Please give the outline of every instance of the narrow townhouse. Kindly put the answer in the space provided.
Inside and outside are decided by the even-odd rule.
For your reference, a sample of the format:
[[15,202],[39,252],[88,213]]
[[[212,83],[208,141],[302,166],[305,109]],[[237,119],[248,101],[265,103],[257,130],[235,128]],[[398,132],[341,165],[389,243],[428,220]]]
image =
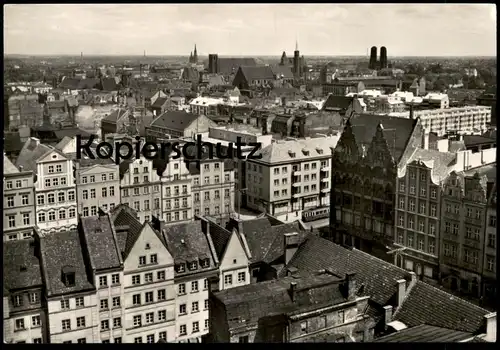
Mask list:
[[121,203],[128,205],[136,211],[141,222],[147,221],[151,220],[152,215],[158,216],[161,212],[161,179],[156,170],[153,166],[153,162],[142,157],[138,159],[125,160],[119,165],[120,179]]
[[119,167],[110,159],[81,159],[75,161],[77,197],[78,207],[78,213],[84,217],[97,215],[99,208],[106,212],[113,209],[116,206],[120,204],[120,184]]
[[79,232],[86,248],[83,253],[90,266],[90,272],[92,280],[97,290],[96,300],[98,309],[97,314],[99,329],[99,338],[98,342],[105,343],[121,343],[125,335],[123,327],[124,317],[123,261],[119,249],[118,240],[116,235],[111,217],[102,210],[98,210],[98,215],[89,217],[81,217],[79,221]]
[[16,162],[16,166],[24,171],[34,171],[36,176],[35,186],[36,206],[36,224],[40,234],[59,232],[67,230],[75,229],[77,225],[77,208],[75,178],[73,170],[73,160],[68,156],[57,149],[41,144],[39,139],[31,138],[26,141]]
[[3,221],[3,237],[4,241],[11,240],[23,239],[32,237],[35,224],[35,204],[33,171],[21,171],[4,155],[4,176]]
[[33,343],[38,344],[47,342],[47,331],[46,312],[43,301],[43,290],[44,288],[40,265],[36,253],[36,247],[32,238],[29,240],[21,240],[9,242],[4,242],[3,251],[3,259],[4,307],[4,319],[3,334],[5,343]]
[[219,274],[215,281],[210,281],[213,290],[222,290],[242,286],[251,283],[250,272],[249,268],[252,257],[245,238],[235,227],[231,232],[225,229],[209,219],[201,218],[205,223],[202,227],[209,240],[213,242],[215,253],[219,262]]
[[98,320],[98,310],[96,289],[92,282],[92,277],[89,272],[90,267],[82,252],[87,248],[82,243],[77,230],[57,232],[41,237],[35,235],[35,241],[39,244],[40,254],[40,261],[45,288],[45,297],[47,305],[48,322],[47,327],[47,343],[98,343],[100,340]]
[[193,222],[168,225],[155,219],[155,227],[161,232],[168,249],[172,252],[175,264],[176,316],[176,342],[200,343],[203,336],[208,333],[209,325],[209,306],[208,301],[209,281],[218,275],[218,261],[213,248],[213,244],[204,233],[202,225],[207,225],[205,221],[197,220]]
[[123,300],[124,314],[123,325],[125,332],[124,343],[154,343],[162,339],[172,343],[176,339],[175,326],[176,295],[174,281],[174,259],[164,243],[160,233],[155,231],[148,221],[141,225],[132,209],[125,206],[119,206],[111,213],[123,260],[123,283],[124,295]]

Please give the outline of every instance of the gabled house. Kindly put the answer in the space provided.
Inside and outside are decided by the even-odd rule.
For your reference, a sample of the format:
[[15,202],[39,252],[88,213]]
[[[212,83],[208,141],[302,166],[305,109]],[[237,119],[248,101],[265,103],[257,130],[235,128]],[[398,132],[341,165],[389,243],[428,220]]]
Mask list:
[[112,111],[111,113],[101,120],[101,139],[105,140],[107,134],[120,133],[126,132],[133,119],[133,117],[129,110],[127,109],[118,108],[118,109]]
[[198,134],[208,132],[209,128],[216,126],[216,123],[211,120],[207,117],[203,115],[198,115],[182,111],[168,111],[155,118],[150,126],[146,128],[146,137],[154,139],[167,139],[183,137],[193,137]]

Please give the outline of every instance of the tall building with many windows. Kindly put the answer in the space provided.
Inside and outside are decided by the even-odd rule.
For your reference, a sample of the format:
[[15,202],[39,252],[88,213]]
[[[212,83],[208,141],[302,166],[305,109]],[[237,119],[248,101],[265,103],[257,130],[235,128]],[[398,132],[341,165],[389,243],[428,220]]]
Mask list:
[[28,238],[32,236],[35,225],[35,208],[34,185],[33,171],[20,171],[4,154],[4,195],[3,210],[4,222],[3,227],[4,235],[4,240],[12,240]]
[[43,234],[76,229],[77,223],[77,208],[75,178],[72,159],[57,149],[41,144],[39,139],[31,138],[26,141],[16,162],[16,166],[20,169],[27,170],[32,170],[36,173],[35,189],[37,218],[36,223],[40,233]]

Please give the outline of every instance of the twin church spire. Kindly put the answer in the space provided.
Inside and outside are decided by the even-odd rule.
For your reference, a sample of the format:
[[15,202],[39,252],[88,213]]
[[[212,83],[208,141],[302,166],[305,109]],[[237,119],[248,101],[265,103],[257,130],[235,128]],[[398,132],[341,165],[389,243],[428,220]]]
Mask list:
[[190,54],[189,63],[197,64],[198,62],[198,57],[196,43],[194,47],[194,52],[191,52]]

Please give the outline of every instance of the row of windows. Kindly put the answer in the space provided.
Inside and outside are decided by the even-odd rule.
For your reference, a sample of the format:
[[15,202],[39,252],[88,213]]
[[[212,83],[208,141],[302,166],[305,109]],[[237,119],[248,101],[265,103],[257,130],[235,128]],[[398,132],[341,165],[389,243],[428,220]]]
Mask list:
[[[7,207],[10,208],[15,206],[15,196],[7,196]],[[21,205],[29,205],[29,195],[27,194],[22,194],[21,197]]]
[[[15,320],[15,329],[18,330],[22,330],[27,329],[24,318],[20,318]],[[40,315],[36,315],[31,317],[31,328],[41,327],[41,319]]]
[[166,310],[159,310],[156,314],[156,319],[155,316],[155,312],[149,312],[144,315],[145,316],[143,319],[143,315],[137,315],[133,316],[133,326],[136,327],[142,327],[143,325],[143,320],[145,321],[144,324],[147,325],[166,321],[167,320],[166,315]]
[[[174,193],[175,197],[176,196],[180,195],[180,190],[179,186],[174,186],[172,191],[170,187],[165,187],[165,192],[166,196],[171,196],[172,192]],[[188,186],[186,185],[182,185],[182,194],[187,194],[188,190]]]
[[[205,176],[204,179],[204,185],[208,185],[212,182],[210,182],[210,178],[209,176]],[[219,184],[220,182],[220,177],[219,175],[215,175],[214,178],[214,184]],[[200,184],[199,178],[194,178],[194,183],[193,181],[194,186],[199,186]],[[229,182],[230,180],[230,176],[229,174],[225,174],[224,176],[224,180],[225,182]]]
[[[407,210],[411,212],[416,212],[416,201],[413,199],[409,199],[408,203],[408,207]],[[419,210],[418,213],[421,214],[425,215],[426,213],[427,205],[425,202],[421,202],[419,206]],[[431,204],[430,207],[430,216],[435,217],[437,216],[437,205],[435,204]],[[406,205],[406,201],[405,198],[400,198],[399,201],[399,209],[405,210]]]
[[[226,274],[224,277],[224,282],[225,286],[229,286],[233,284],[233,278],[232,274]],[[242,283],[246,281],[246,272],[239,272],[237,276],[238,282],[238,283]]]
[[[150,209],[150,201],[148,200],[144,200],[144,205],[143,210],[145,211],[149,211]],[[160,200],[159,198],[155,198],[154,201],[154,209],[160,209]],[[139,212],[140,211],[141,211],[140,201],[135,201],[134,204],[134,209]]]
[[[99,287],[107,287],[108,285],[108,276],[100,276],[99,279]],[[118,274],[113,274],[111,277],[111,285],[119,285],[120,283],[120,275]]]
[[[97,215],[97,206],[91,206],[90,209],[90,216],[94,216]],[[89,216],[89,207],[83,207],[82,210],[82,216],[85,217]],[[103,211],[106,212],[108,211],[108,204],[102,204],[102,206],[101,206]],[[115,203],[110,203],[109,205],[109,209],[112,210],[114,209],[115,205]]]
[[[18,226],[18,224],[16,221],[16,216],[14,215],[8,215],[8,227],[10,228],[14,228]],[[30,213],[23,213],[22,216],[22,220],[23,226],[27,226],[31,224],[30,215]]]
[[54,211],[49,211],[47,215],[43,212],[39,212],[38,215],[38,223],[48,222],[52,221],[69,219],[77,217],[76,216],[76,209],[72,208],[71,208],[67,210],[65,209],[59,209],[57,213],[58,213],[58,219],[56,219],[56,212]]
[[[132,302],[134,306],[139,306],[143,304],[155,303],[154,295],[154,291],[144,292],[144,299],[142,299],[142,294],[139,293],[132,296]],[[157,290],[157,295],[156,302],[165,301],[166,299],[166,290],[164,289],[159,289],[161,290]]]
[[[133,187],[133,195],[136,196],[140,195],[140,189],[139,187],[135,187],[134,189]],[[153,192],[156,193],[160,192],[160,186],[158,185],[154,185],[153,188]],[[143,194],[148,194],[150,193],[149,188],[149,186],[144,186],[143,189]],[[123,195],[124,197],[128,197],[129,195],[129,189],[123,189]]]
[[[106,174],[101,174],[101,181],[113,181],[114,179],[114,173],[110,173]],[[95,183],[95,175],[92,175],[88,177],[86,176],[82,176],[82,184],[84,184],[88,183],[88,179],[90,183]]]
[[56,177],[54,178],[46,178],[45,181],[45,187],[60,186],[58,185],[65,186],[67,185],[67,178],[65,177],[58,178]]
[[[194,200],[195,202],[199,202],[200,200],[200,194],[201,193],[198,192],[194,193]],[[210,191],[204,191],[204,200],[210,200]],[[215,190],[214,193],[214,198],[216,199],[220,199],[220,192],[219,190]],[[229,198],[230,196],[230,191],[229,189],[225,189],[224,192],[224,196],[225,198]]]
[[[145,273],[144,276],[144,283],[152,283],[153,281],[153,273],[151,272],[149,273]],[[132,278],[132,284],[135,285],[140,285],[141,283],[141,275],[133,275]],[[165,280],[166,276],[165,271],[157,271],[157,281],[161,281]]]
[[[433,187],[430,192],[430,198],[432,199],[436,199],[437,195],[437,189]],[[427,187],[420,187],[420,196],[422,197],[426,197],[427,195]],[[416,195],[416,186],[410,184],[409,189],[409,194],[412,195]],[[400,192],[405,193],[406,193],[406,187],[404,183],[400,181],[399,188]]]
[[28,187],[28,180],[16,180],[15,182],[11,181],[6,181],[5,186],[6,184],[6,189],[13,189],[15,183],[15,188],[23,188]]
[[[108,197],[108,188],[104,187],[101,190],[101,197],[104,198]],[[87,190],[83,190],[82,193],[82,197],[84,200],[89,199],[89,191]],[[115,190],[114,186],[110,186],[109,189],[109,196],[112,197],[115,195]],[[91,189],[90,192],[90,198],[96,198],[96,191],[95,189]]]
[[[153,334],[151,334],[146,336],[146,342],[149,343],[155,343],[155,335]],[[161,339],[166,340],[167,338],[167,333],[164,331],[160,332],[159,331],[158,337],[160,341]],[[134,339],[134,343],[143,343],[143,337],[135,337]],[[115,339],[115,344],[116,342],[116,337]],[[121,339],[120,337],[120,341],[121,343]]]
[[[425,251],[425,241],[422,237],[415,241],[414,238],[413,234],[409,233],[407,235],[406,246],[404,240],[404,236],[401,232],[398,236],[398,243],[407,247],[415,249],[415,248],[420,251]],[[435,244],[434,240],[430,239],[429,238],[427,248],[427,252],[430,254],[435,254]],[[416,245],[415,247],[415,243],[417,243]]]
[[[182,263],[175,265],[175,268],[176,272],[181,273],[186,271],[186,264]],[[198,261],[192,261],[188,263],[188,268],[190,271],[194,271],[198,269]],[[200,264],[201,268],[206,268],[210,267],[210,259],[202,259],[201,261],[200,259]]]
[[[180,208],[180,201],[179,199],[175,199],[174,202],[174,208]],[[188,206],[188,202],[187,198],[182,198],[182,207],[186,207]],[[171,209],[171,200],[166,200],[166,209]]]
[[53,165],[49,165],[48,168],[48,173],[50,174],[57,173],[61,173],[62,171],[62,166],[63,165],[59,164],[55,166]]
[[407,225],[405,225],[405,220],[404,215],[400,215],[399,217],[399,221],[398,223],[399,227],[405,228],[405,227],[412,230],[417,230],[420,232],[425,232],[430,235],[434,236],[436,233],[436,227],[435,223],[429,223],[428,230],[427,232],[425,231],[426,225],[425,220],[423,219],[418,220],[418,227],[415,226],[415,221],[413,217],[409,217],[407,221]]
[[[191,304],[191,313],[195,313],[200,311],[199,308],[199,302],[197,301],[193,301]],[[188,312],[187,308],[187,304],[180,304],[179,307],[179,315],[186,315]],[[204,301],[204,309],[202,310],[208,310],[209,306],[209,301],[210,300],[206,299]]]
[[[186,284],[184,283],[182,283],[178,285],[178,295],[184,295],[187,293],[186,288]],[[191,293],[195,293],[199,291],[199,286],[198,281],[192,281],[191,283],[191,287],[190,291]],[[205,279],[203,283],[203,290],[207,290],[209,285],[208,283],[208,279]]]
[[[184,336],[188,334],[187,329],[187,325],[183,324],[179,326],[179,334],[180,336]],[[192,323],[192,326],[191,333],[196,333],[200,331],[199,325],[199,321],[196,321]],[[209,320],[207,319],[205,319],[204,324],[204,328],[205,330],[209,328]]]
[[[42,205],[46,204],[45,199],[47,199],[47,204],[54,204],[56,203],[55,198],[56,198],[54,193],[48,193],[46,197],[45,194],[38,194],[37,197],[37,203],[38,205]],[[66,193],[64,192],[61,192],[57,193],[57,198],[59,203],[67,201],[66,200]],[[72,190],[67,193],[68,194],[67,199],[69,201],[74,201],[75,199],[75,191]]]

